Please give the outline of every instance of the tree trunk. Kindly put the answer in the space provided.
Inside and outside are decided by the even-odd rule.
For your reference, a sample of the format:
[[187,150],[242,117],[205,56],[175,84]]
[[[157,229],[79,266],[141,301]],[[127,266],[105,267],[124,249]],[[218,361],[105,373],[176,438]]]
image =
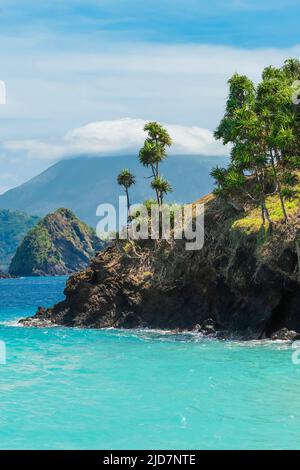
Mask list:
[[265,225],[265,221],[267,220],[268,221],[270,230],[272,230],[272,222],[270,218],[269,212],[266,206],[265,189],[265,176],[263,168],[260,174],[259,168],[255,167],[255,173],[256,179],[260,187],[260,200],[261,210],[263,225]]
[[130,204],[129,195],[128,188],[125,189],[127,201],[127,223],[129,223],[131,219],[130,214]]
[[265,212],[263,203],[261,201],[261,210],[262,220],[262,224],[265,225]]
[[265,198],[263,196],[262,205],[262,209],[264,214],[263,219],[264,220],[266,219],[268,221],[269,225],[269,229],[272,230],[273,225],[271,220],[270,217],[269,212],[266,206]]
[[161,239],[162,235],[162,209],[163,197],[162,193],[158,191],[159,207],[159,236]]
[[283,197],[281,191],[281,185],[280,181],[278,177],[277,171],[272,151],[272,149],[270,154],[271,156],[271,161],[274,177],[277,188],[276,191],[279,197],[283,214],[284,216],[284,221],[287,222],[288,220],[288,218],[284,202]]
[[[151,166],[153,178],[155,179],[158,175],[158,167],[157,163],[155,167],[153,164]],[[159,193],[157,189],[155,189],[157,203],[159,207],[160,202],[159,195]]]

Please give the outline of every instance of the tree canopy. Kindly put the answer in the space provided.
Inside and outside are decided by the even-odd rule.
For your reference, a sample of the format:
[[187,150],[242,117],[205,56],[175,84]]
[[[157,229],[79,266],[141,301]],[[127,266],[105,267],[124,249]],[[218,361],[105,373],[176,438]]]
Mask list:
[[[224,144],[231,144],[230,162],[227,168],[214,168],[212,174],[216,182],[215,194],[229,199],[235,194],[242,193],[254,202],[260,205],[263,225],[268,220],[270,228],[272,223],[266,201],[268,194],[276,193],[280,202],[283,220],[287,223],[288,217],[285,200],[292,192],[292,187],[295,182],[295,175],[291,172],[300,167],[299,110],[292,100],[295,95],[295,87],[300,77],[300,62],[296,59],[287,59],[282,67],[278,68],[271,66],[264,68],[261,81],[256,85],[246,76],[235,73],[229,80],[229,92],[224,115],[215,132],[215,138],[222,140]],[[254,181],[249,190],[248,180]]]

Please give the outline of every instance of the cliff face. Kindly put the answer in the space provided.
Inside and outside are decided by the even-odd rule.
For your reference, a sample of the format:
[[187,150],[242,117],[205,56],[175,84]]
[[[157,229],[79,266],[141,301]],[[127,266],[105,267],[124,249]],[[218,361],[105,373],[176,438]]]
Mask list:
[[73,212],[67,209],[59,209],[54,213],[48,215],[37,224],[25,237],[19,246],[9,268],[9,273],[13,275],[24,276],[62,275],[71,273],[86,268],[90,260],[94,255],[96,250],[102,249],[103,245],[92,229],[78,219]]
[[135,242],[117,242],[98,255],[91,263],[88,269],[71,277],[65,290],[66,300],[49,309],[40,309],[33,319],[24,320],[25,323],[38,326],[51,323],[74,326],[102,328],[107,327],[148,327],[152,328],[201,330],[206,333],[215,333],[223,337],[233,336],[246,339],[268,337],[285,328],[300,332],[300,213],[298,207],[293,213],[293,221],[287,226],[278,222],[272,233],[262,228],[258,230],[245,229],[244,213],[229,207],[224,208],[220,202],[212,197],[207,197],[205,220],[205,244],[201,251],[186,251],[184,241],[168,242],[160,241],[158,245],[151,241]]

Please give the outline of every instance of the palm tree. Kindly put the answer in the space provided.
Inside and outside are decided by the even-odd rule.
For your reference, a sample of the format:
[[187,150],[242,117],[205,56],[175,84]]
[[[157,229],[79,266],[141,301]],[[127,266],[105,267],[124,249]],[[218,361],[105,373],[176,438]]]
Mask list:
[[171,185],[170,184],[166,179],[159,175],[153,179],[151,183],[151,187],[155,190],[157,196],[159,211],[159,232],[161,235],[162,227],[162,212],[163,198],[165,194],[172,191]]
[[144,127],[144,132],[148,132],[149,138],[150,139],[156,142],[160,142],[164,147],[170,147],[172,144],[172,140],[166,129],[160,124],[155,121],[149,121]]
[[139,155],[139,160],[142,165],[146,167],[150,167],[152,171],[152,173],[151,177],[155,177],[156,175],[156,168],[157,154],[156,156],[157,151],[155,143],[154,143],[146,138],[144,145],[140,150]]
[[156,176],[151,183],[151,187],[155,190],[158,195],[160,210],[163,203],[163,198],[165,193],[166,194],[172,191],[172,188],[170,184],[164,177],[160,176]]
[[[144,126],[144,131],[148,133],[148,136],[145,141],[144,144],[139,153],[139,160],[141,164],[147,167],[150,167],[152,173],[150,177],[154,179],[159,177],[159,165],[167,156],[166,152],[166,148],[171,146],[172,142],[171,138],[168,133],[166,129],[157,122],[149,122]],[[158,206],[160,203],[158,190],[153,185],[151,186],[155,189]]]
[[124,187],[127,199],[127,217],[128,223],[130,220],[130,215],[129,217],[130,207],[129,192],[129,188],[135,184],[135,177],[129,170],[125,168],[119,173],[117,177],[117,181],[119,185]]

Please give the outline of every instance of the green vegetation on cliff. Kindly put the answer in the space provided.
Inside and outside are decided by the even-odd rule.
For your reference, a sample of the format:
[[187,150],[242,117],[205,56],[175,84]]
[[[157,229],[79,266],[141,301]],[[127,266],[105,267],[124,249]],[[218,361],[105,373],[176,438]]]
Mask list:
[[27,276],[44,275],[62,275],[67,274],[84,269],[97,251],[103,249],[103,244],[97,237],[94,231],[84,223],[77,218],[73,212],[68,209],[58,209],[56,212],[48,215],[39,222],[25,237],[12,260],[9,270],[10,274],[15,275]]
[[7,271],[12,258],[16,251],[17,247],[28,231],[34,227],[38,223],[39,219],[38,217],[30,216],[23,212],[19,211],[3,210],[0,210],[0,271]]
[[[234,229],[238,229],[244,231],[249,234],[252,233],[257,233],[260,231],[268,232],[269,226],[262,226],[261,209],[254,204],[247,204],[243,213],[233,222],[232,226]],[[299,225],[300,194],[300,172],[294,171],[292,173],[296,180],[293,189],[293,196],[286,199],[284,199],[285,207],[289,225],[294,227]],[[275,227],[282,224],[282,208],[279,200],[276,194],[266,196],[266,207],[269,213],[271,222]]]
[[267,67],[263,70],[261,82],[257,86],[246,76],[234,74],[229,81],[229,93],[224,116],[215,133],[216,138],[222,140],[224,144],[231,143],[232,147],[230,165],[226,168],[217,167],[211,172],[217,184],[214,193],[235,207],[242,198],[244,207],[250,206],[249,214],[241,221],[235,224],[236,227],[244,227],[248,230],[257,229],[261,224],[271,230],[274,224],[282,220],[287,225],[299,206],[300,142],[299,138],[300,122],[299,91],[300,69],[300,62],[295,59],[287,59],[281,68]]

